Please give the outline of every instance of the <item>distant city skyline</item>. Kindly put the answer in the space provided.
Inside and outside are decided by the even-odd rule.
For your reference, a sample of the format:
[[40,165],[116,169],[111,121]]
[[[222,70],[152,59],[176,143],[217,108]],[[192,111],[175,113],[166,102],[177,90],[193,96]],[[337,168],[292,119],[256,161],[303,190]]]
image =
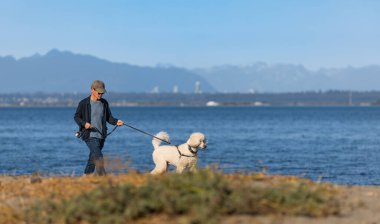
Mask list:
[[206,1],[200,0],[184,1],[163,0],[151,1],[147,0],[103,1],[95,0],[73,1],[47,1],[2,0],[0,4],[0,40],[2,44],[0,56],[12,55],[17,58],[28,57],[36,53],[44,54],[53,49],[65,50],[80,54],[88,54],[114,62],[120,62],[138,65],[152,66],[169,64],[175,66],[188,68],[209,67],[226,64],[235,65],[246,65],[260,61],[272,64],[301,64],[310,69],[353,66],[357,67],[376,64],[380,65],[380,1],[364,0],[305,1],[299,0],[282,1],[238,0],[234,1],[224,0],[214,0]]

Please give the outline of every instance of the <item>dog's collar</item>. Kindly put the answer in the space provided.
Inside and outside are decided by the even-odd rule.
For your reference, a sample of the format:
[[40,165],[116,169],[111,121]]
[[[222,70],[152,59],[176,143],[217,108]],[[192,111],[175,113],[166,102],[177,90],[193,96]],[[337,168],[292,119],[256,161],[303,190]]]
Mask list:
[[197,153],[197,151],[194,151],[190,145],[188,145],[188,149],[191,153],[196,155]]
[[196,157],[197,155],[197,151],[194,151],[190,145],[188,145],[188,150],[194,155],[190,155],[182,154],[178,148],[178,145],[176,145],[176,148],[179,154],[179,158],[183,157],[181,156],[188,157]]

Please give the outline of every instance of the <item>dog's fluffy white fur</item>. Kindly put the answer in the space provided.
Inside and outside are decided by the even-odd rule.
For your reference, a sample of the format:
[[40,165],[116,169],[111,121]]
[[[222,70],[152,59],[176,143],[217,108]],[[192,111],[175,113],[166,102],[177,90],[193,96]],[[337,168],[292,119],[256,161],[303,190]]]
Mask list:
[[[182,173],[185,169],[189,169],[191,172],[196,171],[197,167],[197,153],[198,149],[206,149],[207,145],[206,139],[204,134],[197,132],[196,133],[192,133],[186,143],[176,146],[170,145],[166,145],[160,146],[162,141],[158,139],[153,138],[152,142],[154,149],[152,156],[155,164],[155,168],[151,172],[151,174],[161,174],[167,172],[168,166],[170,164],[176,166],[176,173]],[[155,136],[166,141],[170,142],[169,135],[165,132],[160,132]],[[192,150],[193,152],[189,151]]]

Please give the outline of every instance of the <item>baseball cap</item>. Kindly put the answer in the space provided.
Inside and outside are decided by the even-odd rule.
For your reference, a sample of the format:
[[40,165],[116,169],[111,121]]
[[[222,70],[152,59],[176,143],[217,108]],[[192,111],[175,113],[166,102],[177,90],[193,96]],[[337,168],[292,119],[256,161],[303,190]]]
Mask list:
[[91,86],[91,89],[95,89],[98,93],[104,93],[102,94],[106,93],[105,85],[103,81],[97,80],[93,81],[93,82]]

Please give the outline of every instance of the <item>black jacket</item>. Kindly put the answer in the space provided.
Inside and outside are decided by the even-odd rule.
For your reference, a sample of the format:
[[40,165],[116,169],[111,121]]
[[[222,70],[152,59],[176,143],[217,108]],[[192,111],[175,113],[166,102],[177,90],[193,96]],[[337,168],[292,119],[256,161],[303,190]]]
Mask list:
[[[85,128],[85,124],[86,122],[91,123],[91,113],[90,96],[86,98],[79,102],[74,118],[79,127],[79,131],[82,132],[82,139],[84,140],[88,139],[90,135],[90,131],[86,129]],[[116,125],[118,120],[118,119],[113,117],[110,110],[108,102],[104,99],[100,99],[103,104],[104,110],[104,114],[102,122],[103,128],[103,132],[102,134],[105,138],[107,134],[107,129],[106,122],[111,123],[109,124]]]

